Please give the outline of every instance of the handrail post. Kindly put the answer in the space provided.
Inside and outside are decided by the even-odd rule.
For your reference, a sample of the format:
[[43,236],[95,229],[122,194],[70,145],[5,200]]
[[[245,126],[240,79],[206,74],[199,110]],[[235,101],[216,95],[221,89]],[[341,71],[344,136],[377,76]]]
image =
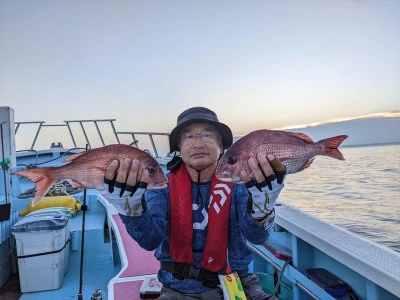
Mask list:
[[149,134],[149,135],[152,145],[155,155],[156,158],[159,158],[157,150],[153,139],[152,134]]
[[114,124],[112,120],[110,120],[111,125],[115,136],[118,144],[120,144],[120,141],[116,130]]
[[75,148],[77,148],[77,147],[72,131],[70,127],[69,121],[63,121],[68,124],[67,125],[71,138]]
[[89,145],[90,150],[91,149],[91,145],[87,136],[85,129],[83,125],[83,121],[79,121],[79,123],[81,127],[84,134],[84,136],[88,145]]
[[20,124],[20,122],[16,122],[14,123],[18,125],[16,126],[15,130],[15,134],[16,134],[19,128]]
[[131,144],[131,145],[134,144],[137,149],[138,147],[138,140],[136,140],[134,133],[131,134],[133,141]]
[[98,133],[103,146],[105,146],[105,144],[101,133],[96,120],[94,120],[94,123]]
[[38,137],[40,131],[42,127],[42,124],[45,122],[40,122],[39,126],[37,131],[33,142],[31,146],[30,150],[33,150],[35,144]]

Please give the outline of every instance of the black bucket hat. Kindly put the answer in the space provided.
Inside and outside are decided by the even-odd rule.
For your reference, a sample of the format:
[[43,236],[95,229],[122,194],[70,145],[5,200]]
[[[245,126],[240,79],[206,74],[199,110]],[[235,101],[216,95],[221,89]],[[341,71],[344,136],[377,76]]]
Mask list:
[[196,123],[207,123],[213,125],[218,131],[221,137],[222,137],[223,149],[227,149],[232,145],[233,139],[232,133],[229,127],[224,124],[219,122],[216,114],[211,110],[207,108],[203,107],[193,107],[186,110],[179,115],[177,119],[177,125],[171,132],[169,138],[170,152],[179,151],[179,135],[182,129],[191,124]]

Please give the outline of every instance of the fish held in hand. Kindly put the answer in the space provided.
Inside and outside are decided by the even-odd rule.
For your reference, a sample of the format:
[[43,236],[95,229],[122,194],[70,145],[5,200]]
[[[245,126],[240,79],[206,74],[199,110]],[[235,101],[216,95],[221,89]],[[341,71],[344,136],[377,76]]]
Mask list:
[[161,167],[157,161],[149,154],[141,150],[128,145],[117,144],[93,149],[83,152],[71,155],[65,160],[68,164],[58,167],[53,167],[30,169],[17,171],[11,174],[23,176],[35,183],[35,195],[32,204],[34,205],[40,201],[47,193],[54,183],[62,179],[68,180],[74,187],[85,188],[92,188],[100,190],[104,190],[104,176],[107,168],[112,160],[118,160],[120,166],[125,158],[136,159],[139,161],[139,174],[146,168],[149,173],[149,181],[146,189],[156,189],[165,188],[168,180]]
[[221,180],[237,183],[242,183],[239,175],[242,170],[249,174],[251,172],[247,162],[250,157],[256,157],[259,152],[264,155],[273,154],[286,166],[287,174],[295,173],[310,167],[316,155],[322,155],[341,160],[345,160],[342,154],[338,149],[339,145],[347,138],[347,134],[324,139],[314,143],[311,138],[304,134],[291,132],[270,130],[256,130],[241,138],[229,148],[219,161],[216,172],[216,177]]

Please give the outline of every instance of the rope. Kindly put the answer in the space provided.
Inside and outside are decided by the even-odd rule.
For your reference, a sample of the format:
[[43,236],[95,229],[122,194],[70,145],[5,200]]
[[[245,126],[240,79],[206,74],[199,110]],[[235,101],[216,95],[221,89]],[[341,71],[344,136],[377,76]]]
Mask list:
[[287,260],[286,260],[283,267],[282,268],[281,273],[279,277],[278,282],[276,284],[275,289],[273,295],[278,296],[279,292],[279,289],[284,272],[286,268],[290,263],[293,260],[289,259]]
[[[73,187],[67,180],[63,180],[57,182],[53,185],[45,196],[62,196],[74,194],[81,192],[84,189]],[[18,196],[18,198],[23,199],[34,197],[35,192],[35,188],[31,188],[22,193]]]
[[60,156],[50,160],[38,163],[35,164],[35,166],[41,165],[47,163],[57,160],[61,157],[67,155],[70,151],[75,150],[84,149],[86,148],[72,148],[68,150],[62,154]]

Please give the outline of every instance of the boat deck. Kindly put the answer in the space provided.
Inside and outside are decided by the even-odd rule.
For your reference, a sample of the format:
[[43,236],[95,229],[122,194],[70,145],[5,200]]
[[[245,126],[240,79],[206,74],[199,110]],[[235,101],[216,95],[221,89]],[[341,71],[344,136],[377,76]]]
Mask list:
[[[325,268],[350,285],[359,299],[377,300],[384,299],[400,299],[400,254],[338,227],[327,223],[295,208],[278,201],[276,208],[275,230],[271,234],[269,240],[284,247],[290,252],[292,260],[285,270],[282,282],[292,291],[291,299],[334,299],[306,277],[306,270],[310,268]],[[85,218],[85,232],[83,279],[83,294],[85,299],[89,298],[95,290],[103,290],[103,299],[121,299],[119,290],[133,299],[138,296],[137,292],[144,277],[156,273],[157,269],[156,264],[145,270],[136,267],[140,265],[131,264],[137,254],[126,250],[137,245],[125,244],[121,235],[125,235],[125,242],[130,238],[123,232],[123,225],[118,218],[114,208],[105,201],[96,190],[87,190],[87,210]],[[69,269],[65,275],[62,287],[56,290],[27,293],[22,294],[21,299],[76,299],[79,291],[82,228],[83,212],[79,211],[69,222],[72,238],[69,255]],[[248,246],[256,253],[254,263],[249,266],[250,270],[261,275],[275,275],[280,273],[285,262],[277,258],[262,245],[250,245]],[[12,192],[15,197],[33,184],[22,178],[13,178]],[[18,199],[14,197],[13,202],[13,210],[20,211],[26,208],[30,199]],[[46,161],[58,154],[39,155],[39,161]],[[146,253],[140,262],[154,261],[154,257]],[[33,157],[21,157],[20,163],[26,163]],[[83,192],[72,195],[82,201]],[[59,160],[49,163],[56,166],[63,158],[58,155]],[[125,291],[136,291],[134,295]]]
[[[313,246],[350,268],[363,275],[371,281],[379,285],[383,285],[390,291],[400,297],[400,254],[385,247],[383,247],[360,236],[336,226],[325,222],[286,204],[277,206],[277,213],[276,222],[294,235],[303,240],[308,241],[313,241]],[[346,274],[341,278],[346,281]],[[301,264],[298,260],[295,264]]]
[[[353,289],[358,291],[359,299],[399,299],[400,295],[400,255],[343,229],[331,225],[298,210],[288,205],[278,202],[276,208],[277,212],[276,221],[277,226],[270,236],[270,242],[278,242],[291,252],[293,260],[284,273],[283,283],[293,287],[293,299],[333,299],[305,277],[305,269],[310,268],[325,267],[349,284]],[[103,299],[117,298],[119,291],[135,290],[135,297],[145,276],[156,273],[158,267],[154,266],[144,272],[140,268],[128,269],[129,260],[124,252],[123,241],[115,231],[118,224],[114,217],[118,216],[112,206],[96,191],[89,191],[87,202],[90,209],[86,212],[83,281],[83,295],[87,298],[95,290],[103,290]],[[73,236],[69,260],[69,269],[65,276],[62,288],[55,290],[21,294],[21,299],[76,299],[79,289],[80,259],[81,251],[80,247],[82,224],[82,212],[78,212],[70,221],[70,229]],[[271,273],[271,266],[283,267],[284,262],[274,256],[262,246],[249,245],[256,254],[255,262],[250,267],[253,272]],[[141,261],[155,261],[152,252],[150,258],[142,257]],[[303,290],[309,290],[314,296],[308,296]],[[114,219],[114,224],[110,224],[110,218]],[[384,286],[390,293],[381,288],[380,285]],[[110,236],[111,227],[113,232]]]
[[98,194],[98,200],[106,207],[110,234],[112,233],[115,237],[119,252],[119,256],[121,261],[121,270],[116,276],[111,279],[108,285],[108,298],[111,299],[127,300],[140,299],[140,288],[145,278],[148,278],[158,282],[157,278],[157,274],[160,268],[160,264],[154,255],[154,251],[147,251],[141,248],[136,241],[133,240],[128,233],[116,209],[107,199],[106,195]]
[[[307,293],[315,295],[317,299],[326,299],[327,295],[321,295],[312,282],[305,277],[306,270],[314,268],[325,268],[348,284],[360,299],[371,299],[375,300],[386,299],[400,299],[400,254],[339,227],[325,222],[284,203],[278,202],[276,206],[275,231],[271,233],[268,242],[275,242],[285,247],[292,256],[291,264],[285,269],[283,282],[293,287],[294,299],[305,299]],[[255,272],[266,272],[271,269],[271,265],[277,270],[283,269],[284,261],[277,258],[263,246],[257,246],[249,244],[250,248],[257,254],[253,267]]]
[[[96,200],[96,193],[92,194],[88,193],[87,202],[89,209],[86,213],[85,220],[83,280],[82,291],[85,299],[92,295],[92,292],[99,289],[103,291],[103,299],[107,299],[107,287],[110,280],[113,277],[121,270],[121,264],[119,258],[113,260],[110,254],[110,238],[105,230],[106,215],[106,211],[102,205]],[[69,223],[72,239],[69,255],[69,267],[68,271],[65,275],[63,284],[61,289],[21,294],[21,300],[54,299],[77,299],[80,286],[80,272],[82,225],[83,217],[83,213],[79,210],[77,214],[70,219]],[[73,196],[81,198],[81,193]]]

